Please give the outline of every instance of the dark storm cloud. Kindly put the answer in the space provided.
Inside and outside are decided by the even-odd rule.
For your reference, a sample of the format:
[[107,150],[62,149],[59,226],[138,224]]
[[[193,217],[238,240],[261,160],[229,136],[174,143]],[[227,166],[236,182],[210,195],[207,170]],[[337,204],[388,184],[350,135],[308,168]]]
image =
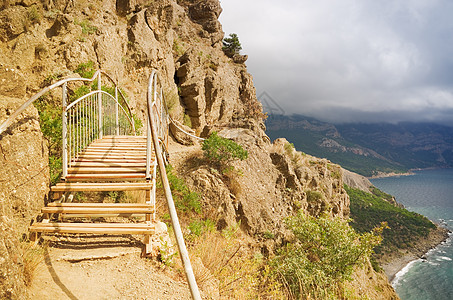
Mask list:
[[223,10],[221,21],[226,34],[233,32],[238,34],[245,53],[249,55],[247,65],[254,78],[258,95],[265,90],[287,112],[305,114],[332,121],[368,121],[379,119],[386,121],[418,120],[447,122],[453,119],[453,21],[451,17],[453,2],[446,0],[332,0],[328,1],[288,0],[220,0]]

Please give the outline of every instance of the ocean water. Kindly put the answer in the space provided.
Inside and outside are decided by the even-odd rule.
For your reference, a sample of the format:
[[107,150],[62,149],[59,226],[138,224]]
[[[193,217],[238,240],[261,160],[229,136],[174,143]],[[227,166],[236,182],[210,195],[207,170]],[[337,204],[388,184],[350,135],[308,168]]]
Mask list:
[[[453,169],[440,169],[436,170],[428,170],[416,171],[414,175],[383,178],[370,180],[376,187],[396,197],[397,201],[403,204],[407,209],[421,214],[453,231]],[[401,299],[406,300],[453,300],[453,235],[447,241],[429,252],[426,260],[417,260],[412,262],[396,275],[392,283]]]

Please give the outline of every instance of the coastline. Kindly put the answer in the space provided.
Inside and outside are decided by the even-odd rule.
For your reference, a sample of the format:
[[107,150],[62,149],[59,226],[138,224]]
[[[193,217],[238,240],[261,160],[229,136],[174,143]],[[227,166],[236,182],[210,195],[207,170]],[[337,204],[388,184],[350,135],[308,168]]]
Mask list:
[[415,174],[413,171],[415,170],[409,170],[408,172],[402,173],[397,173],[393,172],[387,173],[379,173],[370,177],[367,177],[367,179],[373,179],[384,178],[391,177],[406,176],[410,176]]
[[407,265],[413,262],[426,256],[426,255],[430,250],[434,249],[449,238],[449,233],[452,233],[447,228],[441,227],[436,224],[437,228],[431,231],[427,237],[421,239],[411,248],[406,250],[405,254],[402,251],[388,255],[380,260],[381,266],[388,278],[390,283],[392,283],[397,273],[404,269]]
[[426,168],[420,168],[410,169],[406,172],[402,173],[391,172],[387,173],[383,172],[377,172],[379,173],[370,177],[365,177],[368,179],[374,179],[391,177],[408,176],[415,175],[415,172],[418,171],[430,170],[443,169],[450,169],[450,167],[430,167]]

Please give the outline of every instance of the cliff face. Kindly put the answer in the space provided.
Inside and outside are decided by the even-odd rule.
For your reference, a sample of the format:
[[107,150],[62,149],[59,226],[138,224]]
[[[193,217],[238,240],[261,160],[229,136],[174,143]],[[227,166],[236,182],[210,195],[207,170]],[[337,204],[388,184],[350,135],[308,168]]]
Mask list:
[[44,83],[69,75],[82,63],[93,61],[97,67],[111,74],[126,88],[136,113],[144,118],[146,86],[151,69],[159,69],[173,116],[183,122],[184,116],[198,133],[207,133],[211,129],[222,125],[264,128],[261,119],[261,106],[257,101],[251,76],[244,65],[226,57],[221,49],[224,34],[217,19],[221,12],[220,4],[217,0],[201,1],[141,1],[137,0],[109,1],[65,1],[61,0],[45,2],[31,1],[8,1],[0,13],[0,65],[20,70],[21,74],[26,74],[24,87],[30,93],[38,90]]
[[[112,75],[126,90],[134,113],[144,119],[147,80],[152,69],[158,69],[163,82],[170,112],[175,119],[190,126],[198,135],[205,136],[215,130],[243,145],[249,152],[249,159],[234,164],[243,176],[223,176],[204,164],[194,166],[189,158],[178,168],[194,189],[200,191],[206,208],[218,221],[218,227],[222,228],[240,221],[243,230],[256,239],[264,251],[271,252],[288,238],[282,220],[300,208],[315,216],[326,211],[332,215],[347,218],[349,214],[349,199],[343,187],[341,167],[325,160],[298,153],[284,140],[278,140],[272,145],[265,134],[261,106],[257,100],[252,78],[244,64],[245,56],[229,58],[222,51],[223,31],[218,20],[221,10],[219,0],[163,0],[159,1],[129,0],[68,1],[64,0],[42,1],[33,0],[19,1],[0,1],[0,94],[8,97],[1,96],[0,121],[4,120],[11,110],[41,88],[60,78],[71,75],[80,64],[91,61],[99,68]],[[28,113],[16,122],[17,126],[0,137],[2,170],[8,170],[6,178],[1,177],[2,207],[3,220],[22,219],[16,232],[24,232],[28,222],[42,204],[48,180],[46,147],[38,127],[36,111],[31,107]],[[267,231],[276,236],[273,240],[261,238]],[[35,189],[23,189],[23,181]],[[14,261],[7,256],[1,263]],[[12,251],[6,245],[2,252]],[[27,152],[21,152],[27,144]]]
[[[47,148],[42,136],[38,120],[38,114],[35,108],[31,107],[21,114],[20,120],[13,125],[6,131],[0,135],[0,265],[0,298],[20,298],[25,291],[24,282],[24,264],[19,240],[27,231],[30,220],[34,218],[43,205],[45,196],[48,190],[49,173],[48,166]],[[24,91],[21,79],[14,70],[2,68],[0,72],[0,82],[7,82],[2,87],[0,93],[0,124],[23,103],[23,99],[4,96],[6,94],[22,97]]]
[[[229,138],[244,146],[250,156],[246,160],[234,162],[235,172],[224,174],[213,168],[202,157],[201,152],[192,153],[183,159],[179,159],[178,170],[187,180],[191,187],[199,193],[203,201],[203,209],[211,219],[218,220],[217,227],[222,229],[240,222],[242,229],[258,241],[258,245],[264,253],[271,253],[276,246],[288,241],[289,236],[284,224],[284,219],[301,209],[312,215],[317,216],[324,212],[343,218],[347,218],[349,213],[349,198],[344,189],[341,176],[342,168],[325,160],[303,154],[297,151],[284,139],[277,140],[274,144],[261,140],[252,130],[240,128],[225,128],[218,133],[223,136]],[[270,233],[274,239],[263,238]]]

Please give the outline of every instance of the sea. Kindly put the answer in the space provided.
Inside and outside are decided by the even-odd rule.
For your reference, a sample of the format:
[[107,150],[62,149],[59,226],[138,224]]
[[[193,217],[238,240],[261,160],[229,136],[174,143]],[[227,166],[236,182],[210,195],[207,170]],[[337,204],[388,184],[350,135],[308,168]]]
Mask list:
[[[396,200],[404,205],[406,209],[422,214],[431,220],[453,231],[453,169],[430,169],[426,170],[415,171],[413,175],[380,178],[370,180],[374,185],[383,191],[396,197]],[[428,253],[425,260],[419,259],[410,263],[397,274],[391,283],[402,300],[453,300],[453,237],[450,233],[449,239]]]

